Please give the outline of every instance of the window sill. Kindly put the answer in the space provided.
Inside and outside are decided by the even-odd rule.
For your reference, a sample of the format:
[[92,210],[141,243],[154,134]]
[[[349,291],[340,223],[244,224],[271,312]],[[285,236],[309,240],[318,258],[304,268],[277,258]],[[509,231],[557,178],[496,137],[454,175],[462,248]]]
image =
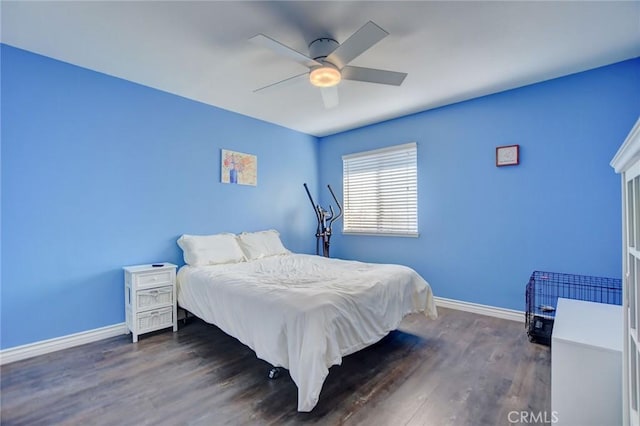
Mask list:
[[418,233],[388,233],[378,232],[380,233],[372,232],[362,232],[346,231],[341,232],[343,235],[362,236],[388,237],[414,238],[417,238],[421,235]]

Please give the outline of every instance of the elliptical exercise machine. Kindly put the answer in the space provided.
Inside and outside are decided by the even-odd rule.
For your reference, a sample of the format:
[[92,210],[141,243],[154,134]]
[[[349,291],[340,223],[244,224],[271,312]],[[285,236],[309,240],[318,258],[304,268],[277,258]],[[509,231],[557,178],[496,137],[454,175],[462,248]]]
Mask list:
[[334,193],[330,185],[327,185],[328,189],[337,205],[340,212],[336,215],[331,205],[329,205],[329,211],[325,210],[319,205],[314,202],[306,183],[303,184],[317,217],[316,246],[316,254],[319,255],[319,250],[320,240],[323,244],[323,257],[330,257],[330,240],[332,232],[332,224],[341,217],[343,213],[341,205]]

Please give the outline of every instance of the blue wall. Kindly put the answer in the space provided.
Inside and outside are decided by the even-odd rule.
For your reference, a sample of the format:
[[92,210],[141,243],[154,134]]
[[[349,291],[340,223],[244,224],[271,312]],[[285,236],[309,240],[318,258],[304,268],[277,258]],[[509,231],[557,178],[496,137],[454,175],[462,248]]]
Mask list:
[[[1,255],[0,348],[7,348],[124,322],[122,266],[159,261],[183,262],[175,241],[181,233],[236,232],[269,228],[280,229],[285,245],[295,251],[313,253],[315,221],[301,183],[307,181],[326,207],[331,199],[323,185],[330,183],[341,198],[342,154],[417,140],[419,168],[420,238],[404,238],[343,236],[337,224],[331,246],[333,256],[380,262],[393,262],[411,265],[431,283],[437,296],[523,310],[525,282],[533,269],[620,277],[620,180],[607,165],[640,113],[640,60],[634,60],[350,131],[318,140],[313,137],[122,80],[2,45],[1,174]],[[219,160],[222,147],[258,155],[258,187],[221,185]],[[521,145],[521,166],[495,168],[495,146],[516,143]]]
[[[273,228],[280,230],[286,247],[299,252],[314,252],[315,220],[301,183],[306,182],[317,189],[317,138],[4,45],[2,45],[2,109],[1,113],[2,217],[1,349],[124,322],[122,266],[161,261],[182,264],[181,253],[175,242],[181,233],[239,232]],[[220,184],[220,148],[258,155],[258,187]]]
[[[405,264],[414,268],[430,282],[437,296],[501,307],[524,310],[524,287],[533,269],[614,277],[621,277],[621,216],[620,183],[609,162],[640,114],[640,58],[589,71],[373,125],[321,139],[319,163],[320,182],[331,183],[340,199],[342,195],[342,155],[412,141],[418,142],[419,196],[419,238],[348,236],[335,231],[331,253],[338,257]],[[495,146],[520,144],[521,165],[497,168],[495,164]],[[329,194],[323,194],[323,203],[329,204]]]

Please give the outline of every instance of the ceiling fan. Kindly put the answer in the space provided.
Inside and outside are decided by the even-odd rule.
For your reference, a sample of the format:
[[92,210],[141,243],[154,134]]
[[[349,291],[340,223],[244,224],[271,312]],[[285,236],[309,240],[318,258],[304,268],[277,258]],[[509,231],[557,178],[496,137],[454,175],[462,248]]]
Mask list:
[[309,57],[263,34],[259,34],[251,38],[251,42],[270,49],[309,68],[309,71],[257,89],[253,92],[258,92],[308,75],[311,84],[320,88],[325,108],[332,108],[338,105],[338,95],[337,86],[341,79],[400,86],[408,74],[404,73],[378,69],[358,67],[347,65],[353,60],[388,35],[388,33],[370,20],[341,44],[330,38],[319,38],[309,43]]

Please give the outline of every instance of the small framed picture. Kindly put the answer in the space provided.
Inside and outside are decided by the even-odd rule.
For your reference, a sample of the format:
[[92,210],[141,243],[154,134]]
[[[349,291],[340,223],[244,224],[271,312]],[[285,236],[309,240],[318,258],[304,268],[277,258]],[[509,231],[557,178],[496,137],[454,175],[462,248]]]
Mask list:
[[519,165],[519,145],[509,145],[507,146],[502,146],[496,147],[496,166],[501,167],[499,166]]
[[221,152],[221,183],[227,183],[245,185],[257,186],[257,156],[239,152],[222,149]]

